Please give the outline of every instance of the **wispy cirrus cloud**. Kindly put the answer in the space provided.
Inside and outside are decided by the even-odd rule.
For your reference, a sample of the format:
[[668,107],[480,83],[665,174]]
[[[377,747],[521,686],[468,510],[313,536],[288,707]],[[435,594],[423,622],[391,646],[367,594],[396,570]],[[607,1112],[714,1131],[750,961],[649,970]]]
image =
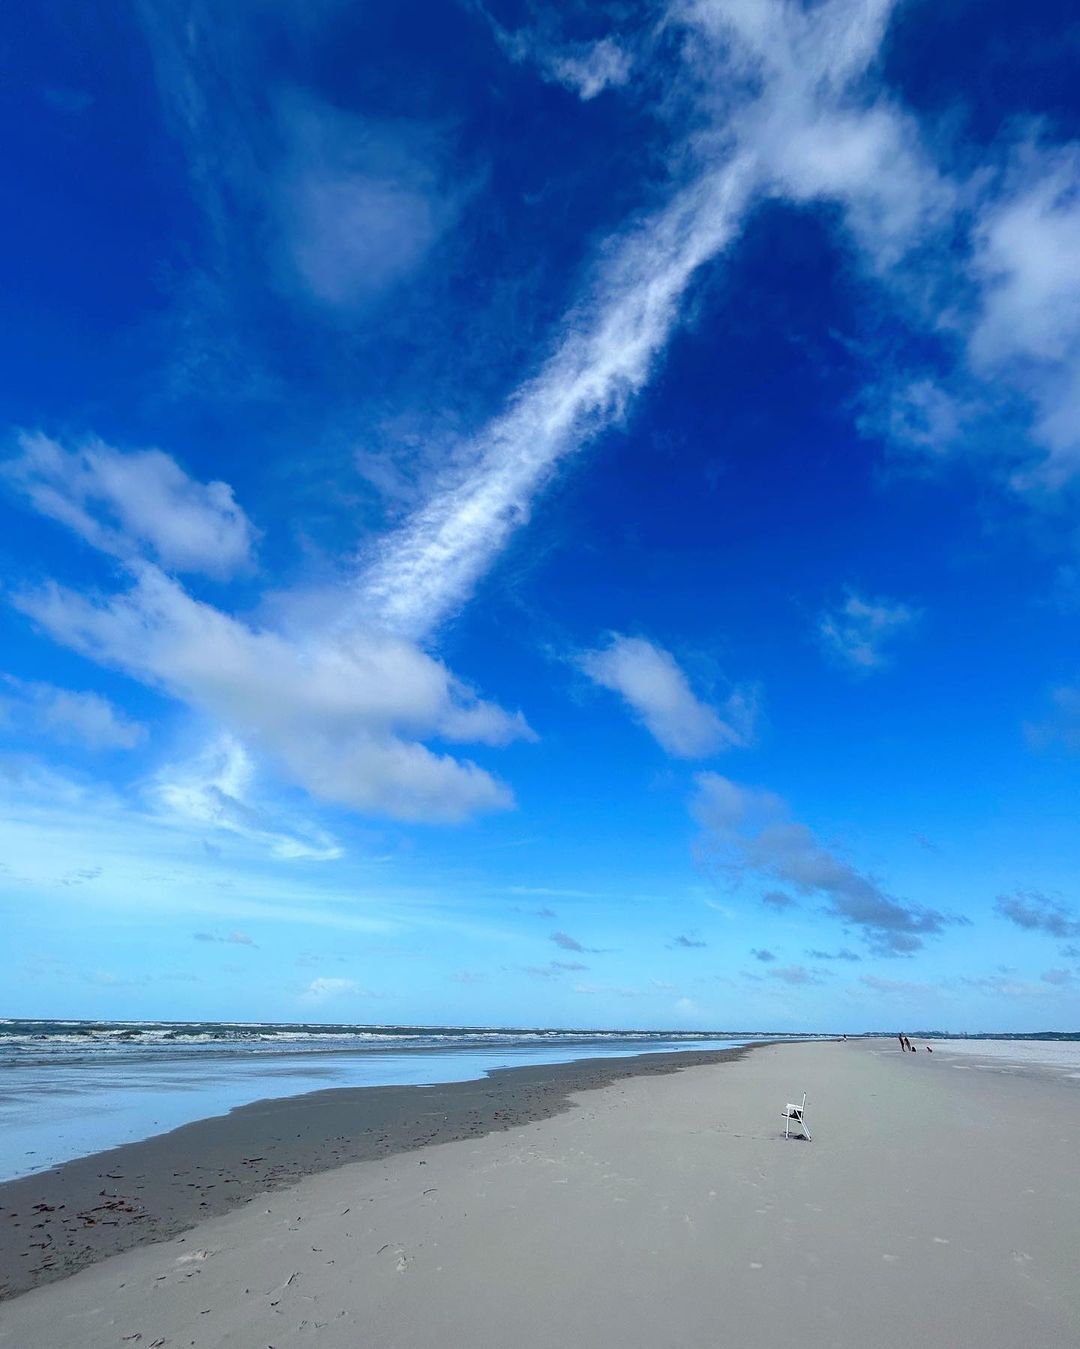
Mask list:
[[274,856],[284,860],[333,861],[343,857],[343,848],[331,834],[297,817],[296,810],[275,809],[259,801],[256,786],[256,765],[240,743],[226,735],[204,748],[198,755],[184,763],[166,765],[158,770],[149,788],[150,797],[164,816],[238,835],[265,848]]
[[368,935],[399,931],[402,917],[391,917],[385,893],[369,892],[362,874],[314,879],[316,860],[298,856],[287,869],[267,860],[265,842],[237,832],[227,852],[202,848],[209,827],[195,820],[150,809],[97,782],[60,773],[31,759],[0,758],[0,851],[8,864],[0,874],[0,889],[5,900],[25,904],[29,895],[56,905],[68,904],[71,883],[98,879],[79,890],[79,905],[135,914],[147,919],[158,913],[198,917],[206,926],[199,930],[245,930],[250,922],[321,927]]
[[[286,295],[340,313],[356,312],[415,272],[454,217],[463,191],[451,181],[445,129],[429,121],[362,115],[320,98],[291,61],[284,60],[268,80],[263,45],[251,15],[195,4],[182,13],[159,0],[142,0],[138,9],[164,112],[186,156],[192,189],[208,221],[215,266],[209,284],[226,312],[254,257],[261,276]],[[308,6],[283,3],[275,16],[291,38],[284,50],[296,52],[313,20]]]
[[834,916],[860,930],[870,948],[884,955],[903,955],[919,949],[927,937],[939,934],[952,922],[960,921],[929,907],[906,903],[889,895],[875,879],[860,871],[820,842],[810,827],[794,820],[784,799],[766,790],[743,787],[714,773],[697,774],[697,790],[691,804],[692,812],[723,864],[738,874],[745,872],[775,878],[802,893],[821,896]]
[[699,267],[735,237],[754,185],[750,162],[738,156],[677,192],[669,205],[618,240],[541,371],[512,394],[506,410],[487,425],[459,455],[461,462],[404,526],[376,546],[372,560],[357,582],[357,606],[388,628],[418,637],[433,630],[465,601],[513,532],[528,519],[531,503],[562,461],[624,415],[631,399],[643,388],[679,316],[679,304]]
[[397,285],[418,268],[457,213],[463,191],[447,182],[446,151],[437,127],[416,122],[397,122],[359,117],[295,94],[279,101],[278,118],[283,143],[278,174],[260,183],[266,197],[266,214],[278,231],[278,251],[284,269],[309,296],[324,305],[348,312]]
[[840,606],[821,615],[818,624],[818,635],[824,649],[832,657],[843,664],[862,673],[883,668],[889,663],[892,645],[919,621],[920,611],[904,603],[882,599],[869,600],[854,592],[850,592]]
[[701,758],[734,747],[745,747],[752,741],[755,710],[753,697],[742,691],[733,692],[720,710],[696,697],[685,674],[670,653],[643,638],[613,633],[605,647],[580,653],[577,664],[593,682],[621,695],[638,719],[668,753],[681,758]]
[[488,16],[499,43],[511,60],[533,66],[545,81],[561,85],[587,102],[608,89],[622,87],[629,81],[633,65],[633,53],[611,35],[591,42],[567,40],[550,31],[551,25],[511,31],[501,26]]

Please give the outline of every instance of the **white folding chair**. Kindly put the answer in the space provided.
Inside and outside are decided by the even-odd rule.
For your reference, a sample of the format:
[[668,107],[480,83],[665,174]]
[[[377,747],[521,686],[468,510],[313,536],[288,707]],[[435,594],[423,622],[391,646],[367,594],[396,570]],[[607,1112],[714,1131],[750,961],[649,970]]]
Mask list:
[[785,1122],[785,1138],[790,1137],[790,1130],[793,1124],[801,1130],[807,1141],[813,1141],[805,1120],[804,1115],[806,1100],[806,1095],[804,1091],[801,1104],[787,1103],[782,1112]]

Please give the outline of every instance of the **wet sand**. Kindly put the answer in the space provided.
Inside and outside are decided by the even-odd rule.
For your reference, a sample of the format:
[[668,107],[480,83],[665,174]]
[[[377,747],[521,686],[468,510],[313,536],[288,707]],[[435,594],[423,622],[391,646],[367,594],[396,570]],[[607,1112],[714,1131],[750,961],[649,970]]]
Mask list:
[[286,1187],[307,1176],[346,1164],[514,1127],[567,1110],[571,1093],[597,1088],[631,1075],[665,1074],[693,1064],[725,1062],[746,1052],[739,1050],[662,1053],[499,1070],[482,1079],[427,1087],[407,1086],[330,1089],[287,1098],[262,1101],[144,1140],[68,1162],[47,1171],[0,1184],[0,1300],[70,1274],[98,1260],[148,1242],[167,1240],[206,1218],[225,1213],[256,1195]]

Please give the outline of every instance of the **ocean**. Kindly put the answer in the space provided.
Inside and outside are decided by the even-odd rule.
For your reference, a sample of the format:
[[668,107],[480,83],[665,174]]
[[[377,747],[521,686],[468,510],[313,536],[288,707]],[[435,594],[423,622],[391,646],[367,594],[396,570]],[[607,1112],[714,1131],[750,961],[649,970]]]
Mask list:
[[764,1036],[752,1033],[625,1032],[507,1028],[192,1022],[188,1023],[0,1020],[0,1181],[31,1173],[70,1159],[149,1136],[256,1101],[336,1087],[431,1084],[479,1078],[498,1068],[651,1052],[730,1048]]

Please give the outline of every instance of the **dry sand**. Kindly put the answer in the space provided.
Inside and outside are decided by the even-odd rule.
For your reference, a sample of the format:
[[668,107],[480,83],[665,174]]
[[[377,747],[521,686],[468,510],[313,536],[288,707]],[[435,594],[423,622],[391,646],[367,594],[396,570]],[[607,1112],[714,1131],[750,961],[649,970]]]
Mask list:
[[[202,1223],[185,1237],[128,1252],[0,1306],[0,1344],[6,1349],[220,1346],[235,1349],[458,1349],[611,1346],[621,1349],[833,1347],[840,1349],[1073,1349],[1080,1344],[1080,1168],[1080,1084],[1052,1075],[987,1068],[943,1054],[902,1055],[893,1040],[765,1047],[733,1062],[656,1077],[631,1077],[575,1097],[575,1109],[522,1127],[340,1167]],[[784,1142],[779,1107],[806,1089],[814,1142]]]

